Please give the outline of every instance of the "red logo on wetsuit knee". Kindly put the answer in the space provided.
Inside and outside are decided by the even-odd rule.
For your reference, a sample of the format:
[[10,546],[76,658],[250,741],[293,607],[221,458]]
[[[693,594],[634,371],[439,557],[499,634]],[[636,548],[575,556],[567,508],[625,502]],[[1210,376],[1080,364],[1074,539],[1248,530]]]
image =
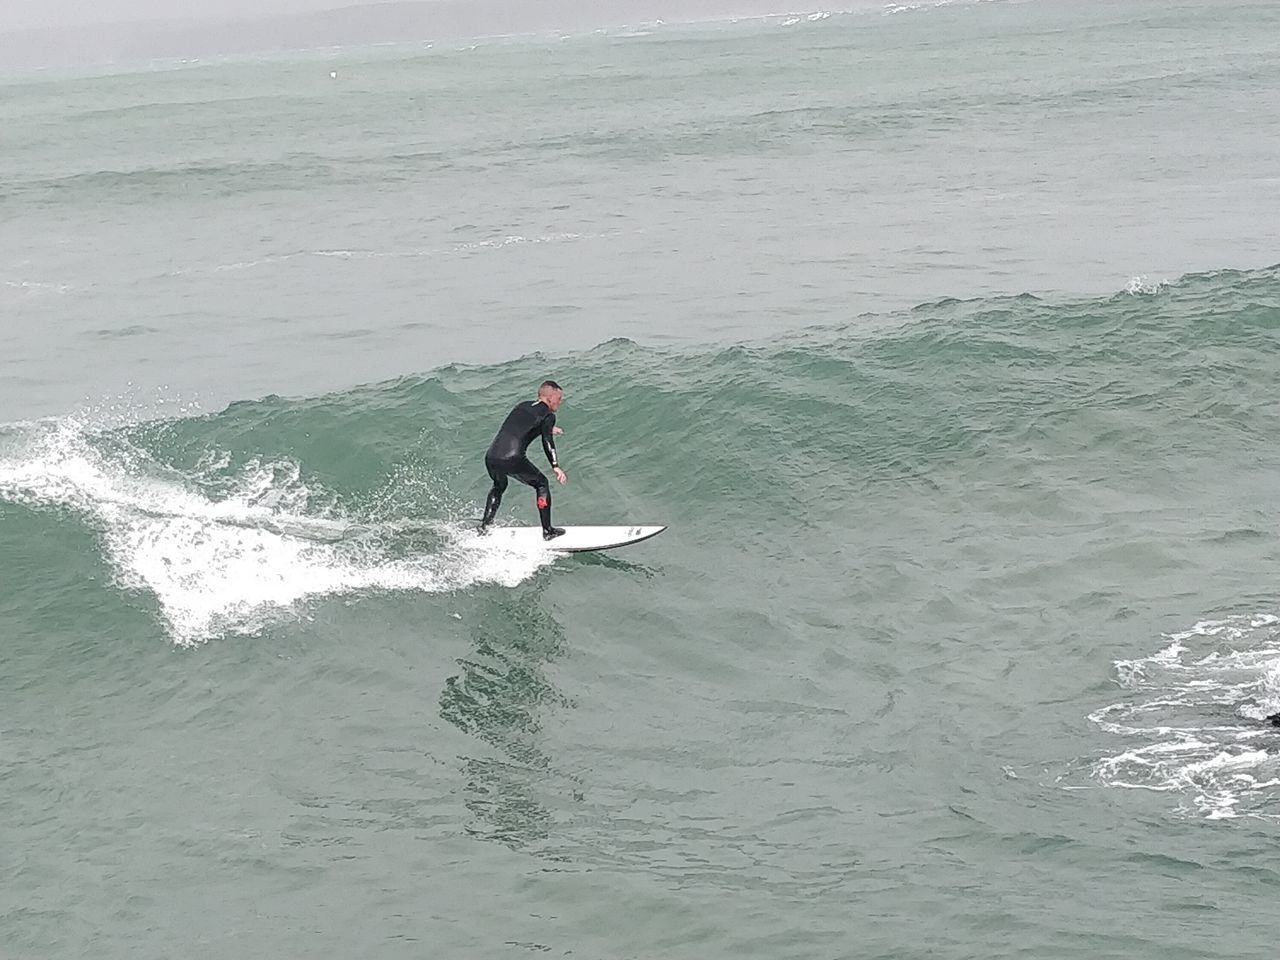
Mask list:
[[549,499],[546,497],[540,497],[542,496],[536,498],[536,504],[539,509],[545,509],[549,504]]

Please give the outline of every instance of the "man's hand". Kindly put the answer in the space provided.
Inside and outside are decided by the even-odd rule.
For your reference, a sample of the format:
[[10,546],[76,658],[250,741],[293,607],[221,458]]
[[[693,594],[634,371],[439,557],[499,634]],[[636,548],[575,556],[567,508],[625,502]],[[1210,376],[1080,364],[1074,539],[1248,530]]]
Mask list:
[[562,485],[567,483],[567,476],[561,468],[556,467],[552,469],[558,481]]
[[553,426],[551,431],[553,435],[561,435],[564,433],[563,429],[557,426]]

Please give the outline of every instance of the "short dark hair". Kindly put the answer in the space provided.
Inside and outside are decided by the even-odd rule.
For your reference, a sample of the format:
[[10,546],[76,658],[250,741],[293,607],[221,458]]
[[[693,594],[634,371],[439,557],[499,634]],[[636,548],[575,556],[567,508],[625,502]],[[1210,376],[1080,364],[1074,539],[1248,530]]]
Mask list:
[[544,381],[543,381],[539,388],[539,392],[549,388],[558,391],[563,392],[562,387],[554,380],[549,379]]

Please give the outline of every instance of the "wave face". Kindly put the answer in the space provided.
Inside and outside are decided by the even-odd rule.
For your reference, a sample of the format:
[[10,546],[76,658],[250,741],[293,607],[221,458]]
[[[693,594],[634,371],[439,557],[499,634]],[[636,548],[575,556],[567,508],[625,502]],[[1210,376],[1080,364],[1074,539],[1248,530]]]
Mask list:
[[[754,345],[705,351],[660,350],[619,339],[556,363],[555,374],[570,386],[568,460],[582,450],[582,496],[574,486],[563,496],[567,518],[601,522],[685,518],[756,541],[835,556],[842,538],[864,542],[871,527],[899,550],[931,513],[940,532],[992,523],[1005,535],[1076,537],[1084,548],[1152,536],[1196,529],[1226,508],[1223,484],[1241,496],[1269,485],[1277,414],[1271,394],[1280,288],[1276,270],[1194,276],[1156,288],[1136,287],[1106,299],[1055,303],[1030,297],[928,304],[880,325],[815,330]],[[76,517],[94,531],[119,585],[151,595],[169,634],[179,643],[253,631],[308,598],[383,590],[447,591],[487,582],[515,584],[537,572],[533,557],[506,565],[447,547],[477,511],[484,484],[479,458],[514,384],[539,380],[544,362],[531,359],[492,367],[454,368],[320,398],[239,402],[216,414],[103,428],[87,415],[10,428],[0,463],[0,491],[8,501]],[[440,549],[418,556],[399,556],[404,523],[435,524]],[[1193,523],[1178,505],[1212,496],[1219,506]],[[1220,536],[1261,532],[1262,520],[1249,517]],[[1175,538],[1160,551],[1186,550]]]

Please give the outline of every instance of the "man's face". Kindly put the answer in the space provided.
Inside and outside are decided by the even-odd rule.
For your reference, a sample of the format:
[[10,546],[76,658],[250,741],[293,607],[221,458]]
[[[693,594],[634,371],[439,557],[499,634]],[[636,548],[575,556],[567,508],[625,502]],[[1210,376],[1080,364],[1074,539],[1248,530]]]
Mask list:
[[550,391],[545,400],[546,404],[552,412],[556,412],[560,407],[563,397],[563,391]]

